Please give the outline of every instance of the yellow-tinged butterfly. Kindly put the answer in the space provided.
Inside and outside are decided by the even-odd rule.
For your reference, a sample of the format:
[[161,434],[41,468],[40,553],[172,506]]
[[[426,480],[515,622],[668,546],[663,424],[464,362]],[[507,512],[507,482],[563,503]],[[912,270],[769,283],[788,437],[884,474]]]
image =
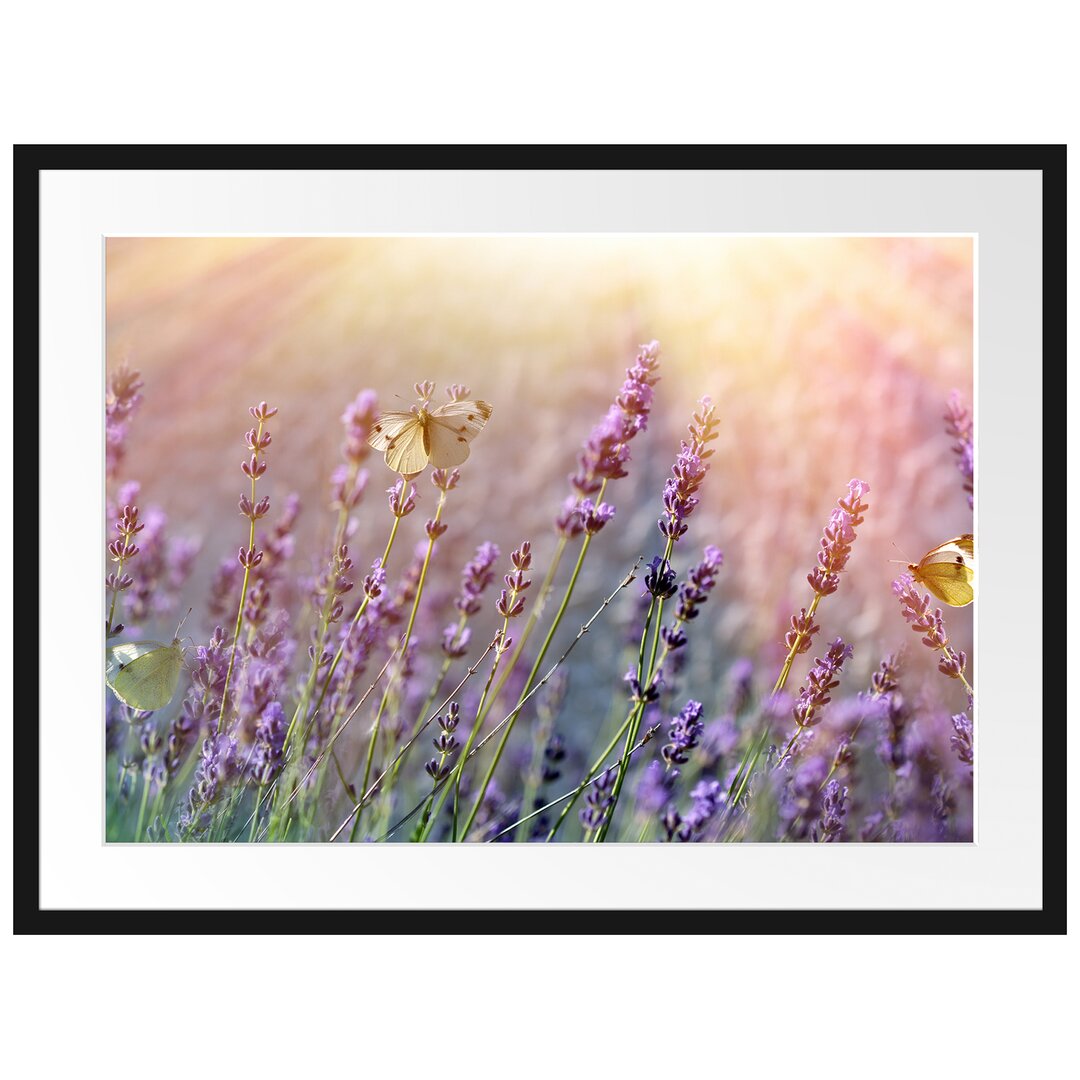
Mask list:
[[374,449],[385,452],[385,462],[391,469],[408,480],[422,472],[430,463],[437,468],[449,468],[463,463],[470,454],[469,443],[482,429],[491,415],[492,406],[481,400],[456,400],[432,409],[425,399],[407,411],[390,411],[377,416],[368,441]]
[[169,704],[175,694],[183,665],[183,650],[178,628],[170,646],[155,640],[141,640],[108,646],[106,652],[106,681],[116,697],[129,706],[140,711],[158,710]]
[[[384,450],[389,467],[409,480],[428,467],[429,460],[437,469],[451,469],[469,457],[469,443],[480,433],[491,414],[491,406],[481,401],[452,401],[434,408],[428,408],[428,398],[424,398],[405,413],[384,413],[377,418],[367,442],[378,450]],[[427,389],[430,384],[420,384],[419,389]]]
[[964,534],[929,551],[917,564],[908,563],[908,569],[916,581],[922,584],[939,599],[949,605],[960,607],[971,603],[974,598],[975,565],[973,534]]

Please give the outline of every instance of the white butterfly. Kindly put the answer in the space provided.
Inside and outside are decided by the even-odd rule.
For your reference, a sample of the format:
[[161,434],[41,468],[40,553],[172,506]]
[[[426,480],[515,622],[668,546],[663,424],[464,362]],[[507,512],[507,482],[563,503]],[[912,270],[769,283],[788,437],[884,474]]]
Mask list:
[[482,429],[491,415],[492,406],[483,401],[453,401],[433,409],[428,408],[429,401],[425,399],[406,412],[394,411],[381,414],[376,420],[368,441],[374,449],[385,452],[385,460],[390,469],[408,480],[422,472],[429,462],[437,468],[449,468],[463,463],[469,456],[469,443]]

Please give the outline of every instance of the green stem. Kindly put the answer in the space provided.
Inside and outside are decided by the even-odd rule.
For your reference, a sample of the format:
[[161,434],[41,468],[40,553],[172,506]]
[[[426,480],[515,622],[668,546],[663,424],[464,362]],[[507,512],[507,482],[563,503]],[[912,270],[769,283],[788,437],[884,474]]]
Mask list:
[[[495,657],[478,706],[476,716],[462,755],[455,770],[454,783],[453,820],[451,838],[452,842],[457,842],[459,838],[458,830],[460,807],[460,789],[464,766],[475,739],[480,730],[482,723],[480,717],[485,712],[484,705],[502,656],[501,644],[506,640],[509,618],[505,617],[500,636],[500,646],[497,647]],[[515,589],[511,594],[508,606],[508,611],[516,601],[517,594]]]
[[135,833],[134,836],[136,842],[142,842],[144,820],[147,806],[150,783],[149,778],[144,775],[143,780],[143,786]]
[[[758,739],[752,745],[753,749],[748,759],[744,756],[746,767],[738,772],[732,782],[728,797],[726,816],[730,815],[741,799],[767,741],[769,732],[769,726],[766,720]],[[790,648],[772,692],[773,697],[784,688],[795,658],[801,650],[801,645],[806,636],[801,630],[796,636]],[[805,625],[810,625],[823,594],[815,593],[805,619]]]
[[[430,535],[415,594],[412,607],[404,635],[399,646],[402,663],[406,657],[435,543],[435,535]],[[362,794],[367,788],[375,751],[381,728],[381,720],[393,689],[396,670],[393,670],[387,682],[374,722],[368,746],[362,782],[359,789]],[[446,491],[441,490],[433,521],[435,526],[439,524],[446,501]],[[350,836],[350,842],[357,835],[363,807],[356,814]]]
[[255,806],[252,816],[251,828],[249,833],[248,842],[254,842],[257,832],[262,798],[264,786],[261,782],[257,788]]
[[[370,601],[371,596],[366,593],[331,663],[307,728],[309,732],[321,708],[334,674],[344,652],[345,647]],[[284,753],[286,761],[290,760],[290,752],[292,740],[304,701],[303,696],[295,711],[286,732],[284,743]],[[402,519],[395,514],[393,524],[379,567],[385,569]],[[276,839],[280,824],[277,818],[278,812],[276,805],[271,814],[271,828],[272,838]],[[275,789],[275,804],[279,795],[286,785],[279,783]],[[295,790],[287,798],[287,806],[292,803]]]
[[485,776],[462,833],[463,838],[467,835],[476,817],[515,723],[531,690],[534,681],[567,608],[593,536],[586,533],[573,573],[564,594],[562,601],[530,672],[518,703],[505,726],[503,734]]
[[[604,819],[597,830],[595,842],[604,842],[610,828],[628,769],[631,749],[635,742],[646,707],[645,695],[652,684],[655,673],[665,599],[654,596],[650,606],[639,652],[638,683],[642,698],[633,712],[630,728],[627,733],[623,756],[620,760],[615,784],[612,793],[612,800]],[[649,664],[646,672],[644,666],[644,645],[649,623],[653,616],[654,607],[656,615]],[[669,535],[663,557],[664,564],[668,564],[673,548],[674,540]]]
[[[562,811],[546,837],[545,842],[551,842],[581,794],[603,767],[609,756],[615,749],[619,741],[629,729],[633,715],[632,711],[611,740],[608,745],[590,768],[580,784],[569,797],[569,801]],[[521,821],[529,820],[530,815]]]
[[560,536],[544,579],[537,594],[537,598],[527,619],[524,628],[517,641],[509,664],[505,668],[483,712],[477,721],[482,724],[491,708],[495,703],[507,681],[513,672],[534,629],[542,614],[552,587],[553,582],[566,548],[567,538]]
[[[316,716],[320,710],[329,686],[343,654],[346,645],[353,631],[366,610],[371,597],[366,594],[352,620],[348,631],[336,652],[323,683],[314,711]],[[382,568],[386,568],[390,553],[402,518],[395,515],[393,524],[380,564]],[[287,750],[300,713],[299,704],[286,733],[285,746]]]
[[[959,668],[959,663],[957,658],[952,652],[947,645],[941,648],[946,657]],[[957,676],[963,684],[970,697],[974,696],[973,690],[967,681],[962,671],[959,671]]]
[[[544,753],[552,733],[555,717],[553,712],[548,721],[539,723],[535,732],[533,750],[526,775],[521,807],[523,812],[532,805],[542,784],[542,773]],[[527,830],[521,829],[515,835],[515,842],[527,842],[529,834]]]
[[[283,748],[285,760],[289,760],[289,753],[298,717],[305,714],[318,676],[319,663],[329,633],[330,617],[335,598],[333,591],[328,589],[319,619],[317,632],[309,674],[286,733]],[[339,508],[330,550],[331,572],[335,572],[339,552],[344,542],[348,525],[349,508],[344,502]],[[359,462],[350,460],[344,491],[351,491],[359,470]],[[276,803],[276,786],[273,797]]]
[[[217,729],[219,735],[224,729],[226,700],[234,666],[237,646],[242,625],[245,603],[250,580],[250,565],[245,564],[242,588],[238,607],[237,618],[234,630],[229,662],[223,687]],[[257,479],[254,470],[252,470],[251,481],[251,513],[249,519],[249,536],[247,551],[251,552],[254,548],[255,536],[255,520],[254,511]],[[252,455],[257,463],[259,455],[258,449],[263,429],[263,419],[258,420],[255,448]]]

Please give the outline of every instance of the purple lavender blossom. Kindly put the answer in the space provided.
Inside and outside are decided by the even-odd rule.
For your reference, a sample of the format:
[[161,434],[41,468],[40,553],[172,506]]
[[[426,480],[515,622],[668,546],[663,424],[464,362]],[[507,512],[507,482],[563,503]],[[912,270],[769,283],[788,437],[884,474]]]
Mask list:
[[946,432],[953,440],[952,450],[957,456],[957,466],[963,480],[963,489],[967,495],[969,508],[973,508],[974,458],[973,437],[973,419],[969,410],[963,403],[959,391],[953,390],[949,397],[944,418],[946,423]]
[[283,705],[277,700],[266,703],[255,729],[255,745],[248,771],[256,783],[263,785],[271,783],[280,770],[283,762],[284,739],[288,724]]
[[555,528],[558,535],[568,540],[580,535],[585,528],[581,515],[581,506],[592,506],[590,500],[581,500],[573,496],[568,496],[555,520]]
[[213,809],[227,786],[238,778],[240,771],[240,764],[236,737],[232,734],[212,732],[204,741],[193,787],[189,794],[187,803],[179,819],[180,829],[198,835],[208,830],[213,820]]
[[955,751],[960,761],[969,766],[973,766],[973,726],[971,718],[965,714],[956,714],[951,717],[951,722],[954,729],[954,734],[950,736],[950,744]]
[[669,599],[677,590],[677,576],[669,561],[660,556],[655,556],[649,564],[648,569],[644,576],[644,589],[655,598],[661,600]]
[[[118,564],[117,570],[105,583],[110,587],[110,581],[116,581],[125,593],[129,629],[134,626],[142,626],[175,610],[179,593],[190,575],[200,545],[192,539],[169,538],[166,533],[167,517],[159,508],[151,506],[141,516],[136,506],[125,506],[116,525],[120,538],[110,543],[108,550],[111,559]],[[124,484],[122,494],[128,503],[134,503],[140,492],[139,483]],[[133,532],[125,534],[123,530],[131,525],[123,515],[128,509],[134,512],[137,522]],[[135,534],[139,534],[137,546],[132,542]]]
[[824,657],[816,660],[815,665],[808,674],[806,685],[800,689],[798,698],[793,708],[793,714],[799,729],[815,726],[821,719],[820,712],[831,699],[830,693],[839,683],[838,676],[844,663],[853,653],[852,646],[845,644],[841,638],[837,637],[827,651]]
[[966,655],[963,651],[950,649],[948,636],[945,629],[940,608],[933,610],[929,594],[923,595],[919,593],[910,574],[903,574],[893,582],[892,588],[899,601],[902,614],[913,630],[923,635],[922,642],[933,650],[944,652],[939,662],[939,670],[948,677],[956,679],[962,678],[966,668]]
[[418,498],[418,493],[415,484],[409,484],[406,494],[406,481],[400,477],[387,491],[390,512],[397,518],[402,518],[414,511]]
[[629,684],[630,690],[629,695],[632,703],[641,704],[650,704],[658,700],[663,682],[663,674],[661,669],[656,670],[648,687],[643,687],[638,678],[636,666],[631,664],[623,680]]
[[441,649],[446,656],[451,659],[459,659],[467,654],[472,632],[470,628],[463,626],[458,623],[450,623],[443,630],[441,641]]
[[659,759],[652,759],[642,773],[637,788],[637,804],[647,814],[654,815],[668,807],[672,802],[676,782],[680,774],[679,770],[667,767]]
[[702,560],[687,573],[687,580],[680,588],[679,604],[676,610],[676,619],[685,623],[697,618],[699,607],[705,603],[716,582],[716,575],[723,563],[723,554],[719,548],[714,545],[707,545],[704,551]]
[[821,816],[824,805],[824,787],[829,768],[827,760],[819,755],[810,755],[798,761],[792,771],[780,801],[781,834],[797,839],[804,839],[811,834],[811,830]]
[[930,789],[931,805],[931,816],[936,828],[936,840],[948,840],[950,832],[950,823],[956,810],[956,801],[954,792],[942,773],[938,772],[934,774]]
[[[687,643],[684,625],[698,617],[700,606],[705,603],[716,581],[716,575],[723,562],[723,554],[715,545],[705,547],[703,560],[688,572],[687,579],[679,588],[679,600],[673,624],[663,628],[661,633],[669,653],[674,653],[678,659],[679,652]],[[645,586],[648,591],[648,575]],[[656,558],[651,565],[657,564]]]
[[461,594],[455,602],[456,609],[466,616],[474,615],[482,609],[481,598],[485,590],[495,580],[494,564],[500,553],[498,546],[486,541],[478,547],[473,557],[464,567],[461,578]]
[[627,372],[622,388],[605,416],[590,435],[579,458],[578,470],[570,479],[579,499],[595,495],[605,480],[613,480],[628,475],[625,468],[630,456],[629,443],[639,431],[645,430],[653,400],[653,387],[658,380],[659,344],[654,341],[642,346],[634,364]]
[[[499,599],[496,606],[498,613],[508,619],[519,616],[525,608],[524,592],[531,586],[531,579],[525,575],[531,566],[531,542],[525,541],[510,555],[514,569],[512,573],[504,576],[505,588],[501,590]],[[503,643],[503,648],[507,648],[507,643]]]
[[105,580],[106,587],[112,594],[109,616],[106,627],[106,634],[111,637],[120,633],[124,628],[123,624],[114,622],[117,602],[120,593],[129,590],[134,584],[134,578],[125,571],[125,565],[139,554],[140,548],[133,542],[136,535],[144,529],[144,525],[139,521],[139,511],[136,505],[124,505],[114,526],[119,537],[108,545],[109,558],[116,564],[116,569],[109,572]]
[[848,561],[856,535],[855,531],[863,522],[869,506],[861,500],[870,490],[869,485],[857,478],[849,481],[847,497],[840,499],[824,529],[817,558],[819,564],[808,576],[809,584],[819,596],[831,595],[839,587],[839,576]]
[[560,778],[562,774],[560,764],[565,758],[567,752],[565,742],[557,732],[553,732],[546,744],[544,750],[541,777],[541,783],[546,784],[551,783]]
[[879,668],[872,678],[871,687],[872,694],[876,696],[882,696],[896,692],[898,688],[898,678],[901,660],[900,652],[888,655],[880,664]]
[[692,805],[685,817],[680,815],[674,806],[670,807],[662,821],[668,841],[694,842],[702,840],[706,827],[725,803],[727,791],[723,784],[713,777],[699,782],[691,791]]
[[703,707],[699,701],[689,700],[677,716],[673,720],[668,732],[670,742],[663,747],[662,756],[669,765],[684,764],[688,763],[690,751],[697,746],[705,727],[701,719]]
[[833,842],[846,841],[848,837],[845,819],[847,812],[848,788],[835,779],[829,781],[825,788],[822,800],[822,809],[820,821],[813,830],[813,839],[818,842]]
[[143,399],[139,391],[143,386],[139,371],[130,369],[125,362],[110,374],[106,394],[105,425],[106,478],[114,478],[124,457],[127,428],[136,409]]
[[370,601],[379,597],[385,588],[388,576],[380,558],[373,560],[371,572],[363,579],[363,590],[365,595]]
[[672,476],[666,480],[663,497],[665,516],[657,522],[661,534],[673,541],[680,539],[689,530],[686,521],[699,501],[697,493],[709,468],[708,459],[714,452],[707,444],[716,439],[719,421],[715,414],[715,408],[708,397],[703,397],[688,428],[691,436],[690,442],[682,441],[680,451],[672,468]]
[[377,395],[374,390],[366,389],[359,393],[355,399],[347,405],[341,417],[341,421],[345,429],[345,439],[342,449],[343,458],[355,462],[363,460],[369,453],[368,440],[371,434],[378,415]]
[[456,468],[448,469],[437,468],[432,470],[431,477],[432,484],[439,490],[446,493],[455,489],[460,481],[460,470]]
[[784,642],[787,648],[794,651],[794,655],[799,655],[806,652],[811,648],[812,640],[820,628],[806,608],[802,608],[798,614],[790,617],[790,630],[785,634]]
[[613,791],[618,771],[616,766],[611,766],[591,785],[585,797],[586,806],[579,811],[579,818],[586,830],[594,831],[602,824],[613,801]]
[[453,768],[446,761],[455,754],[460,747],[455,734],[460,718],[460,710],[457,702],[452,702],[446,714],[438,718],[440,734],[432,739],[432,743],[439,756],[428,761],[425,766],[425,770],[432,779],[434,785],[449,777]]
[[596,535],[606,524],[614,518],[616,512],[615,507],[608,503],[602,501],[597,507],[587,500],[583,500],[580,510],[580,519],[586,533],[590,536]]

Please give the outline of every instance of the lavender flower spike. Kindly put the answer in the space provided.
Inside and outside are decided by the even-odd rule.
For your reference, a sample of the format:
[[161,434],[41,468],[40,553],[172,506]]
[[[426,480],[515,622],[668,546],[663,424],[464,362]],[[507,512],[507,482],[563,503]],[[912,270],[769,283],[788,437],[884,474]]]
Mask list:
[[672,476],[666,480],[663,497],[665,516],[657,521],[660,533],[675,542],[684,535],[688,528],[685,521],[699,501],[697,493],[709,468],[707,460],[714,452],[707,444],[717,438],[716,428],[719,422],[710,398],[703,397],[689,427],[691,442],[682,441],[680,451],[672,468]]
[[830,646],[824,657],[817,660],[807,677],[807,684],[800,689],[800,693],[793,709],[793,714],[800,730],[818,724],[821,719],[820,712],[831,699],[830,692],[839,684],[838,675],[844,663],[853,654],[853,648],[838,637]]
[[940,608],[931,610],[931,596],[919,594],[911,574],[905,574],[894,580],[892,588],[899,601],[903,616],[914,631],[923,634],[922,642],[933,650],[941,651],[943,655],[939,662],[939,670],[948,677],[967,682],[964,678],[967,657],[963,651],[950,649],[948,636],[945,629]]
[[963,480],[963,489],[967,495],[969,507],[973,508],[974,463],[973,434],[973,419],[969,410],[962,402],[959,392],[954,390],[949,397],[945,414],[946,430],[953,440],[952,448],[958,459],[957,466]]
[[500,554],[499,546],[486,541],[478,547],[473,557],[463,568],[461,579],[461,592],[455,603],[457,610],[466,616],[478,613],[481,609],[481,596],[494,580],[495,574],[493,567]]
[[863,522],[865,513],[870,507],[861,500],[869,492],[869,485],[859,479],[852,479],[849,483],[848,497],[839,499],[823,532],[818,555],[818,565],[808,576],[809,584],[819,596],[829,595],[837,590],[839,583],[839,575],[846,566],[856,536],[855,531]]
[[634,364],[627,372],[622,388],[603,419],[591,433],[580,456],[578,470],[570,479],[579,500],[597,494],[604,481],[616,479],[627,475],[625,467],[630,458],[629,443],[639,431],[645,430],[653,400],[653,387],[658,380],[659,344],[653,341],[641,346]]
[[670,743],[663,747],[662,756],[669,765],[684,764],[689,760],[689,752],[697,746],[704,729],[704,725],[701,719],[703,706],[699,701],[689,700],[679,714],[675,717],[669,730]]

